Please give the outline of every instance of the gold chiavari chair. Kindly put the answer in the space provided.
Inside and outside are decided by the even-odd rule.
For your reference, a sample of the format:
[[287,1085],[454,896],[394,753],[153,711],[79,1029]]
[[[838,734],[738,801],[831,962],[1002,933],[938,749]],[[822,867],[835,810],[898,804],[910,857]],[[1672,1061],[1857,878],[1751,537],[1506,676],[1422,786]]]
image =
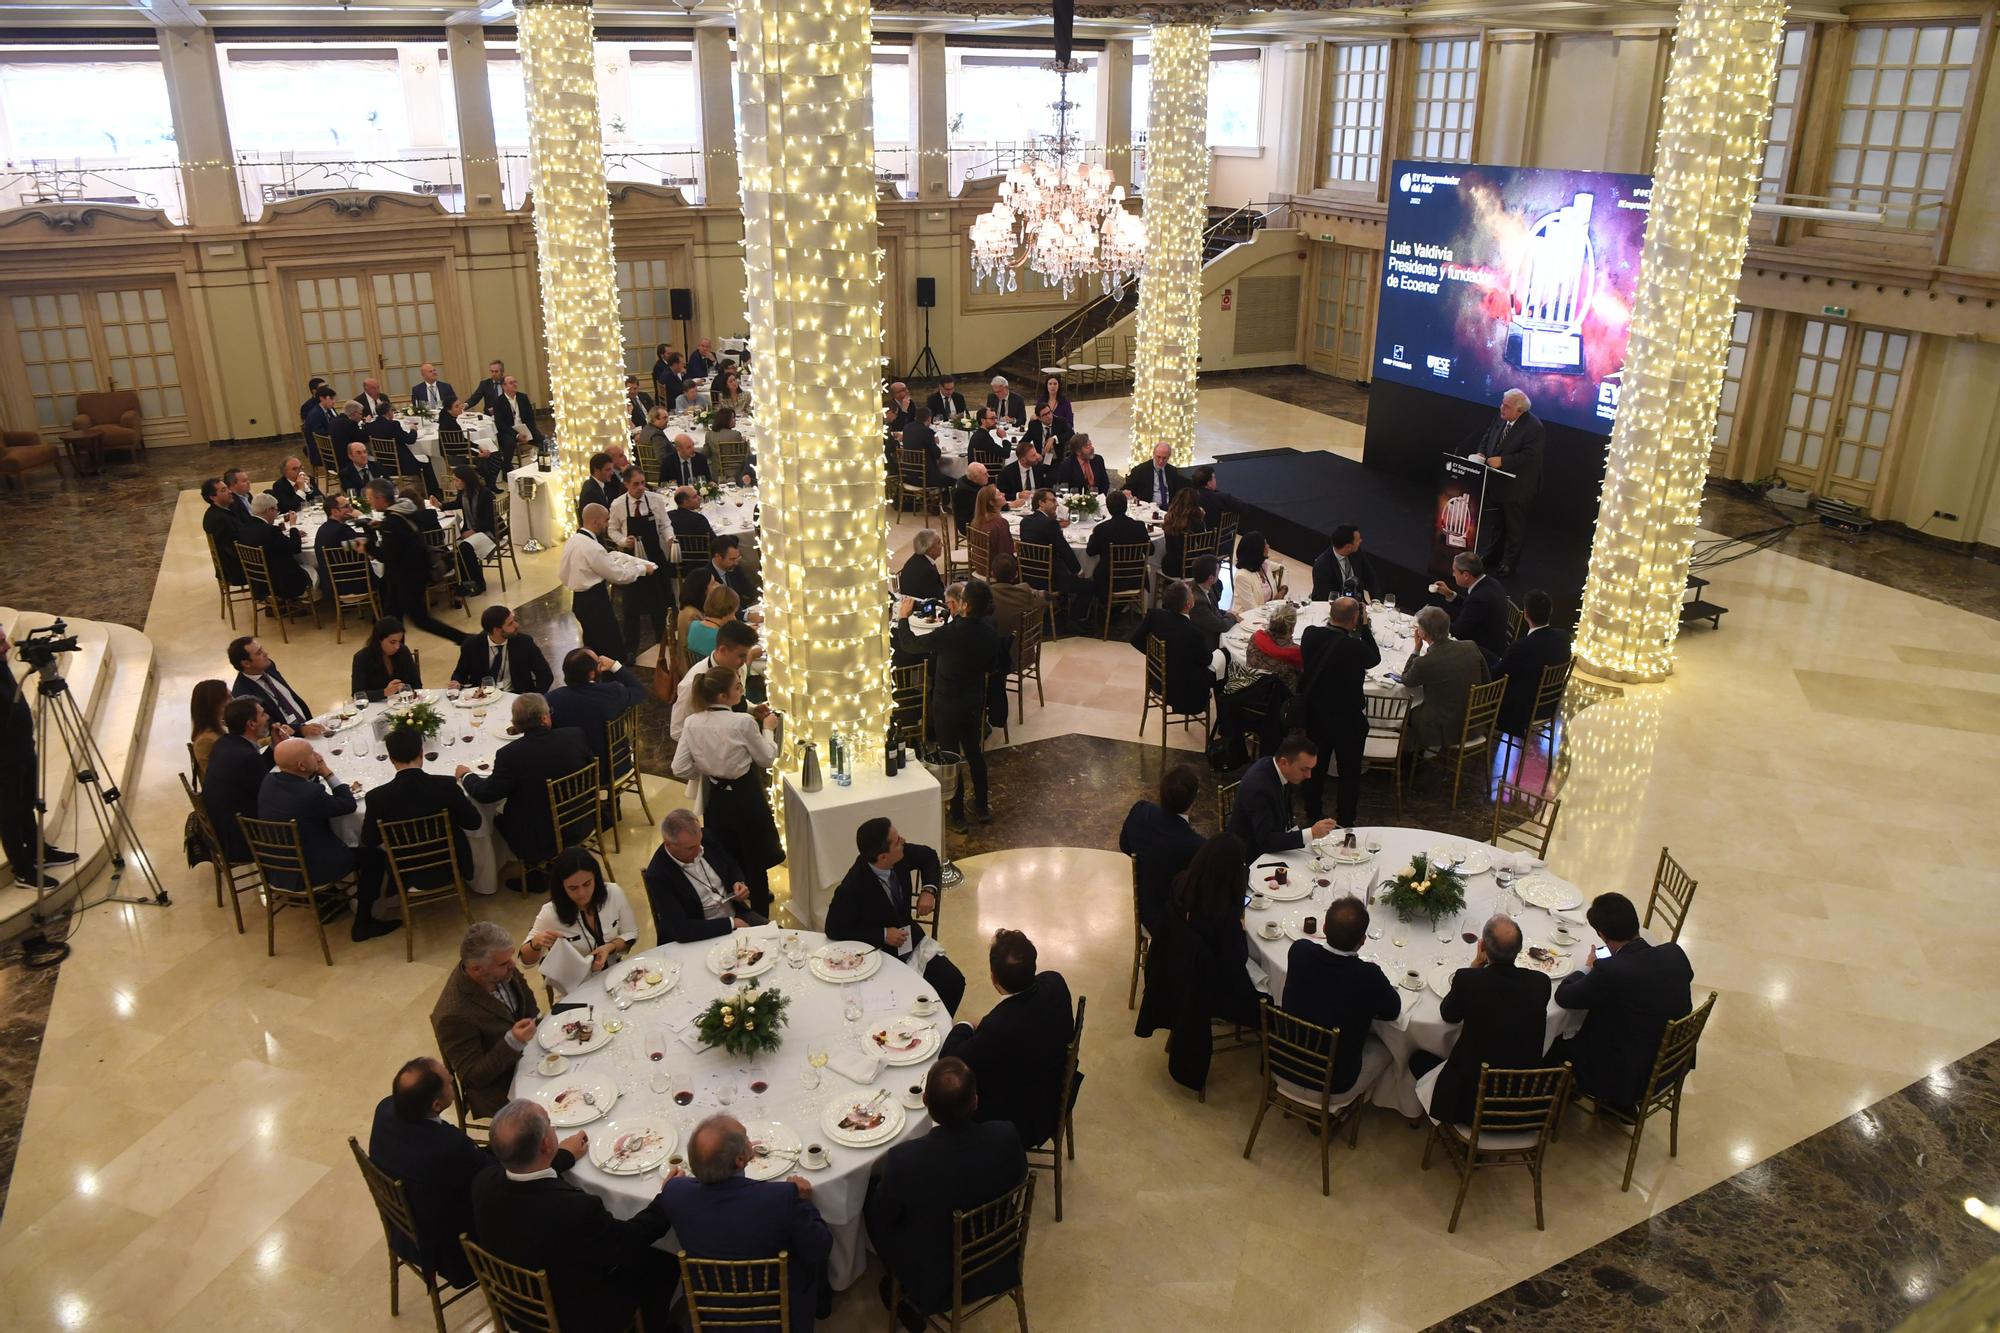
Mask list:
[[660,468],[660,452],[658,446],[642,431],[632,444],[632,456],[635,464],[641,468],[649,483],[656,483],[662,476]]
[[1111,546],[1105,557],[1110,563],[1107,577],[1102,638],[1109,639],[1111,621],[1118,607],[1128,605],[1143,615],[1147,608],[1149,562],[1152,550],[1151,543],[1118,543]]
[[1139,732],[1144,735],[1149,713],[1157,706],[1162,719],[1161,746],[1163,758],[1167,747],[1169,725],[1180,725],[1190,729],[1197,722],[1204,726],[1204,742],[1212,726],[1212,705],[1206,704],[1200,713],[1184,712],[1172,708],[1168,700],[1166,648],[1165,642],[1158,635],[1148,634],[1146,645],[1145,691]]
[[[1014,691],[1021,721],[1025,722],[1025,685],[1031,679],[1036,685],[1039,706],[1045,706],[1042,684],[1041,665],[1043,638],[1043,625],[1040,617],[1022,619],[1015,629],[1013,664],[1006,676],[1006,686]],[[1003,734],[1010,738],[1003,712]]]
[[[973,1210],[953,1210],[953,1254],[950,1311],[926,1318],[926,1328],[960,1333],[968,1320],[1005,1298],[1015,1303],[1020,1333],[1027,1333],[1025,1306],[1025,1252],[1031,1218],[1035,1178],[1031,1172],[1021,1185],[994,1200]],[[968,1286],[990,1287],[992,1279],[986,1276],[1012,1262],[1016,1279],[1012,1286],[974,1299],[978,1302],[968,1307],[966,1293]],[[902,1304],[902,1287],[890,1276],[890,1309],[895,1312]]]
[[719,484],[734,484],[749,467],[750,448],[747,440],[725,440],[713,441],[712,448],[715,456],[716,480]]
[[371,627],[381,616],[380,600],[372,569],[365,550],[328,546],[319,549],[336,617],[336,643],[343,641],[345,612],[352,609],[360,617],[363,628]]
[[1130,982],[1128,990],[1128,1010],[1136,1010],[1136,999],[1140,978],[1145,969],[1149,957],[1151,940],[1143,920],[1139,863],[1136,855],[1128,853],[1132,891],[1132,902],[1134,941]]
[[189,773],[184,776],[184,780],[189,787],[191,795],[200,791],[203,777],[203,766],[198,758],[193,741],[188,741],[186,747],[190,761]]
[[1358,1137],[1359,1111],[1370,1088],[1359,1082],[1344,1092],[1334,1092],[1335,1065],[1341,1035],[1338,1029],[1315,1024],[1277,1008],[1266,998],[1260,1004],[1262,1093],[1243,1156],[1249,1160],[1265,1114],[1275,1106],[1283,1117],[1296,1118],[1312,1125],[1319,1138],[1323,1196],[1330,1196],[1330,1150],[1333,1137],[1343,1123],[1347,1124],[1350,1150],[1355,1148]]
[[391,479],[399,492],[407,485],[424,489],[423,479],[419,472],[412,472],[404,469],[401,462],[401,452],[395,440],[371,435],[365,441],[371,469]]
[[[249,587],[248,601],[253,615],[252,636],[258,635],[260,610],[271,615],[280,626],[282,642],[289,642],[286,622],[288,615],[311,611],[316,629],[320,624],[317,604],[309,597],[288,598],[279,594],[273,581],[265,553],[262,548],[239,542],[234,547]],[[255,591],[260,585],[264,590],[261,595]]]
[[[546,1269],[529,1270],[498,1258],[472,1240],[469,1235],[461,1235],[461,1245],[489,1307],[496,1333],[560,1333],[552,1291]],[[642,1322],[636,1311],[627,1323],[612,1333],[640,1333]]]
[[511,533],[511,493],[504,489],[495,491],[493,500],[495,525],[491,535],[495,545],[494,551],[482,559],[480,567],[493,569],[498,575],[504,594],[507,588],[506,571],[503,562],[512,565],[517,580],[521,577]]
[[791,1299],[788,1276],[788,1250],[769,1258],[726,1260],[691,1257],[684,1250],[678,1252],[684,1296],[692,1333],[702,1333],[706,1329],[788,1330],[791,1325]]
[[489,1141],[491,1117],[472,1116],[468,1113],[465,1091],[456,1071],[440,1051],[440,1062],[445,1065],[454,1092],[454,1111],[458,1127],[476,1142],[485,1143]]
[[1232,509],[1224,512],[1219,518],[1216,526],[1217,540],[1216,552],[1219,566],[1226,568],[1233,562],[1240,520],[1240,514]]
[[[1545,860],[1562,803],[1560,799],[1534,793],[1503,780],[1497,784],[1491,842],[1496,848],[1510,843],[1530,851],[1535,857]],[[1503,815],[1512,815],[1514,822],[1503,829]]]
[[1667,847],[1663,846],[1642,926],[1651,926],[1656,912],[1670,929],[1668,942],[1677,942],[1698,884],[1671,856]]
[[968,552],[968,564],[974,574],[982,578],[990,578],[990,534],[976,524],[966,529]]
[[1016,545],[1017,564],[1022,582],[1044,594],[1044,609],[1042,617],[1048,635],[1053,638],[1057,620],[1057,608],[1066,602],[1066,597],[1054,589],[1054,565],[1053,548],[1051,544],[1020,541]]
[[1506,603],[1506,611],[1510,642],[1517,640],[1521,637],[1526,624],[1524,611],[1510,597]]
[[455,479],[456,469],[463,466],[474,466],[477,458],[476,448],[466,437],[462,429],[448,429],[440,427],[438,434],[438,444],[447,466],[440,478],[440,485],[450,488],[453,483],[446,481],[447,475]]
[[1471,688],[1459,740],[1441,747],[1438,758],[1453,765],[1454,775],[1451,808],[1456,809],[1468,759],[1475,759],[1483,765],[1490,763],[1500,706],[1505,693],[1506,679],[1502,678]]
[[675,540],[679,549],[681,577],[685,578],[688,572],[697,569],[711,558],[711,533],[675,533]]
[[400,903],[406,947],[406,961],[414,961],[412,907],[455,898],[468,927],[473,921],[465,879],[471,868],[460,864],[449,813],[440,812],[406,820],[385,820],[378,823],[383,846]]
[[218,909],[225,905],[225,893],[233,913],[238,934],[246,933],[240,903],[240,893],[257,891],[261,886],[261,878],[255,865],[236,865],[229,858],[200,798],[183,775],[182,783],[197,822],[197,826],[210,854]]
[[1471,1126],[1454,1125],[1430,1116],[1431,1130],[1420,1167],[1427,1171],[1433,1148],[1441,1147],[1459,1174],[1459,1185],[1447,1233],[1455,1232],[1469,1183],[1476,1169],[1497,1166],[1525,1166],[1532,1174],[1537,1230],[1545,1230],[1542,1196],[1542,1168],[1547,1146],[1568,1096],[1573,1069],[1567,1061],[1559,1067],[1531,1069],[1497,1069],[1482,1063]]
[[311,464],[322,473],[321,488],[326,494],[331,495],[339,491],[339,466],[340,460],[330,435],[318,432],[306,432]]
[[636,705],[606,722],[606,753],[610,779],[606,791],[610,805],[611,831],[615,851],[623,852],[617,824],[621,816],[621,796],[626,793],[636,795],[649,824],[654,823],[637,760],[634,739],[640,705]]
[[[547,779],[549,800],[556,841],[559,848],[582,846],[603,857],[603,810],[599,800],[600,767],[595,762],[571,774]],[[571,831],[588,828],[580,834]]]
[[943,489],[930,484],[927,469],[927,458],[922,451],[899,447],[895,451],[896,487],[894,491],[898,516],[913,505],[929,528],[932,513],[940,513],[947,503]]
[[476,1288],[469,1286],[441,1298],[436,1271],[426,1264],[404,1257],[404,1252],[421,1255],[423,1250],[413,1214],[402,1182],[384,1172],[367,1157],[355,1138],[350,1135],[348,1142],[375,1205],[383,1227],[389,1267],[389,1304],[392,1318],[399,1316],[399,1270],[407,1267],[422,1280],[432,1310],[437,1333],[445,1333],[444,1308],[473,1293]]
[[247,580],[233,584],[227,577],[219,546],[213,536],[206,537],[210,551],[214,576],[218,587],[221,609],[220,613],[228,618],[231,628],[235,630],[234,605],[240,602],[255,608],[257,599]]
[[323,896],[343,895],[355,878],[351,873],[329,883],[314,885],[310,881],[296,820],[268,821],[238,814],[238,821],[251,851],[261,882],[267,910],[267,956],[275,957],[275,920],[280,911],[293,906],[306,908],[313,922],[324,959],[329,967],[333,966],[324,923],[319,915]]
[[1163,558],[1161,577],[1154,582],[1154,601],[1156,605],[1171,580],[1190,579],[1193,565],[1202,555],[1216,555],[1219,548],[1220,528],[1207,528],[1182,534],[1179,568],[1167,569]]
[[1028,1147],[1025,1151],[1030,1167],[1052,1170],[1055,1195],[1054,1221],[1060,1222],[1062,1218],[1064,1160],[1074,1161],[1074,1131],[1071,1105],[1084,1029],[1087,996],[1079,995],[1076,1000],[1072,1038],[1066,1049],[1064,1073],[1058,1092],[1056,1131],[1046,1145]]
[[1561,725],[1560,712],[1573,670],[1573,660],[1542,668],[1538,677],[1534,698],[1528,718],[1518,735],[1502,731],[1499,738],[1502,744],[1513,746],[1516,757],[1512,770],[1517,778],[1525,773],[1526,758],[1537,734],[1545,734],[1549,737],[1550,765],[1553,769],[1558,729]]
[[[421,534],[427,547],[444,555],[443,574],[430,579],[426,588],[426,598],[439,595],[447,606],[458,605],[471,619],[471,602],[459,597],[457,589],[460,578],[456,547],[442,527],[434,529],[424,529]],[[433,559],[432,564],[435,569],[438,563]]]
[[1363,747],[1363,773],[1388,769],[1393,775],[1395,809],[1400,818],[1403,805],[1403,773],[1405,762],[1406,721],[1411,702],[1409,696],[1384,696],[1364,693],[1364,707],[1368,728]]
[[1218,829],[1225,828],[1232,813],[1241,779],[1218,784],[1216,792],[1216,806],[1218,818]]
[[1592,1113],[1608,1116],[1629,1129],[1631,1140],[1621,1191],[1629,1191],[1645,1123],[1652,1116],[1663,1111],[1669,1114],[1670,1157],[1677,1157],[1679,1116],[1684,1082],[1694,1063],[1698,1043],[1712,1014],[1717,995],[1713,990],[1699,1008],[1680,1018],[1670,1021],[1664,1028],[1644,1093],[1636,1107],[1629,1111],[1600,1102],[1579,1092],[1576,1099],[1589,1102]]

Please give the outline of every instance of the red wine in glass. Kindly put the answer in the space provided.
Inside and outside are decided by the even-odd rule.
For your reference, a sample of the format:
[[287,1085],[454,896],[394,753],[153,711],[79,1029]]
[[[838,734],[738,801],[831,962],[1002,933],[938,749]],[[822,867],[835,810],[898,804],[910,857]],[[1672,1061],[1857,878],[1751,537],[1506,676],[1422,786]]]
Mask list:
[[437,761],[440,757],[438,751],[428,751],[425,756],[426,760],[433,762]]
[[692,1090],[681,1090],[673,1093],[673,1100],[677,1105],[686,1106],[692,1103],[693,1095]]
[[1470,944],[1477,943],[1478,939],[1478,935],[1474,932],[1470,931],[1464,931],[1461,937],[1464,942]]
[[341,756],[344,752],[344,747],[340,746],[335,746],[331,748],[331,754],[336,757]]
[[749,1089],[753,1095],[761,1095],[767,1090],[768,1086],[766,1081],[760,1079],[752,1081],[749,1085]]
[[720,974],[719,980],[726,985],[733,984],[737,978],[736,973],[732,971],[726,971]]
[[658,1050],[653,1050],[648,1053],[651,1061],[657,1062],[663,1060],[664,1056],[664,1051]]

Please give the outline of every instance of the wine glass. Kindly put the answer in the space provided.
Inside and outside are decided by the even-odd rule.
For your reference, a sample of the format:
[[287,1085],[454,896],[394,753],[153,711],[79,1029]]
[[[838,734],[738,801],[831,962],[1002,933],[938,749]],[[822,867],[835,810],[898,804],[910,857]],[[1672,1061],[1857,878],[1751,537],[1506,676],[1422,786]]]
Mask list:
[[352,705],[355,715],[365,711],[369,702],[367,691],[356,691],[352,700]]
[[718,1082],[715,1089],[717,1104],[723,1108],[731,1107],[735,1102],[738,1090],[737,1080],[732,1076],[723,1079]]
[[496,683],[494,676],[488,675],[481,678],[480,688],[482,697],[488,697],[495,691]]

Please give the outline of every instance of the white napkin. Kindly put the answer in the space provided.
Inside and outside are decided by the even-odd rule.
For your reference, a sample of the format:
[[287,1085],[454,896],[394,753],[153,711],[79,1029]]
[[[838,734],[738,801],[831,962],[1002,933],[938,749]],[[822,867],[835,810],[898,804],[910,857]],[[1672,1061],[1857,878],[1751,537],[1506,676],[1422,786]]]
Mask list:
[[1417,1005],[1424,998],[1425,990],[1412,991],[1399,985],[1397,988],[1402,998],[1402,1004],[1399,1014],[1393,1021],[1397,1031],[1407,1031]]
[[590,960],[566,940],[557,939],[541,963],[541,975],[559,991],[566,993],[577,986],[590,975]]
[[881,1071],[881,1060],[862,1051],[842,1048],[835,1050],[829,1054],[828,1067],[859,1085],[870,1085]]

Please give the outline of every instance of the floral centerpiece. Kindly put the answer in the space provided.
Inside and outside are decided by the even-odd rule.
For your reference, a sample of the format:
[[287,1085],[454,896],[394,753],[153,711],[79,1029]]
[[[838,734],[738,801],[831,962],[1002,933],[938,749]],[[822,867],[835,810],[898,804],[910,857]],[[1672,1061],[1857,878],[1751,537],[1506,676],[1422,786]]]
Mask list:
[[1434,863],[1426,854],[1418,854],[1388,881],[1380,895],[1380,900],[1392,906],[1404,922],[1419,916],[1427,918],[1433,926],[1441,918],[1462,911],[1465,905],[1465,880],[1454,868]]
[[694,488],[704,503],[715,501],[721,496],[722,490],[720,484],[711,479],[702,479],[693,483]]
[[428,402],[420,401],[413,403],[412,408],[414,416],[421,420],[430,421],[435,419],[436,411]]
[[753,980],[732,993],[715,1000],[696,1019],[697,1032],[704,1047],[719,1047],[736,1056],[753,1055],[777,1049],[781,1040],[779,1029],[786,1023],[785,1012],[791,1000],[781,992],[760,990]]
[[1070,517],[1074,519],[1086,518],[1098,514],[1100,506],[1099,498],[1095,491],[1081,491],[1065,496],[1064,504]]
[[427,739],[435,738],[444,726],[444,719],[437,707],[430,702],[420,701],[400,711],[391,711],[391,729],[415,729]]
[[965,412],[950,418],[950,423],[955,429],[969,433],[977,428],[977,419],[971,412]]

